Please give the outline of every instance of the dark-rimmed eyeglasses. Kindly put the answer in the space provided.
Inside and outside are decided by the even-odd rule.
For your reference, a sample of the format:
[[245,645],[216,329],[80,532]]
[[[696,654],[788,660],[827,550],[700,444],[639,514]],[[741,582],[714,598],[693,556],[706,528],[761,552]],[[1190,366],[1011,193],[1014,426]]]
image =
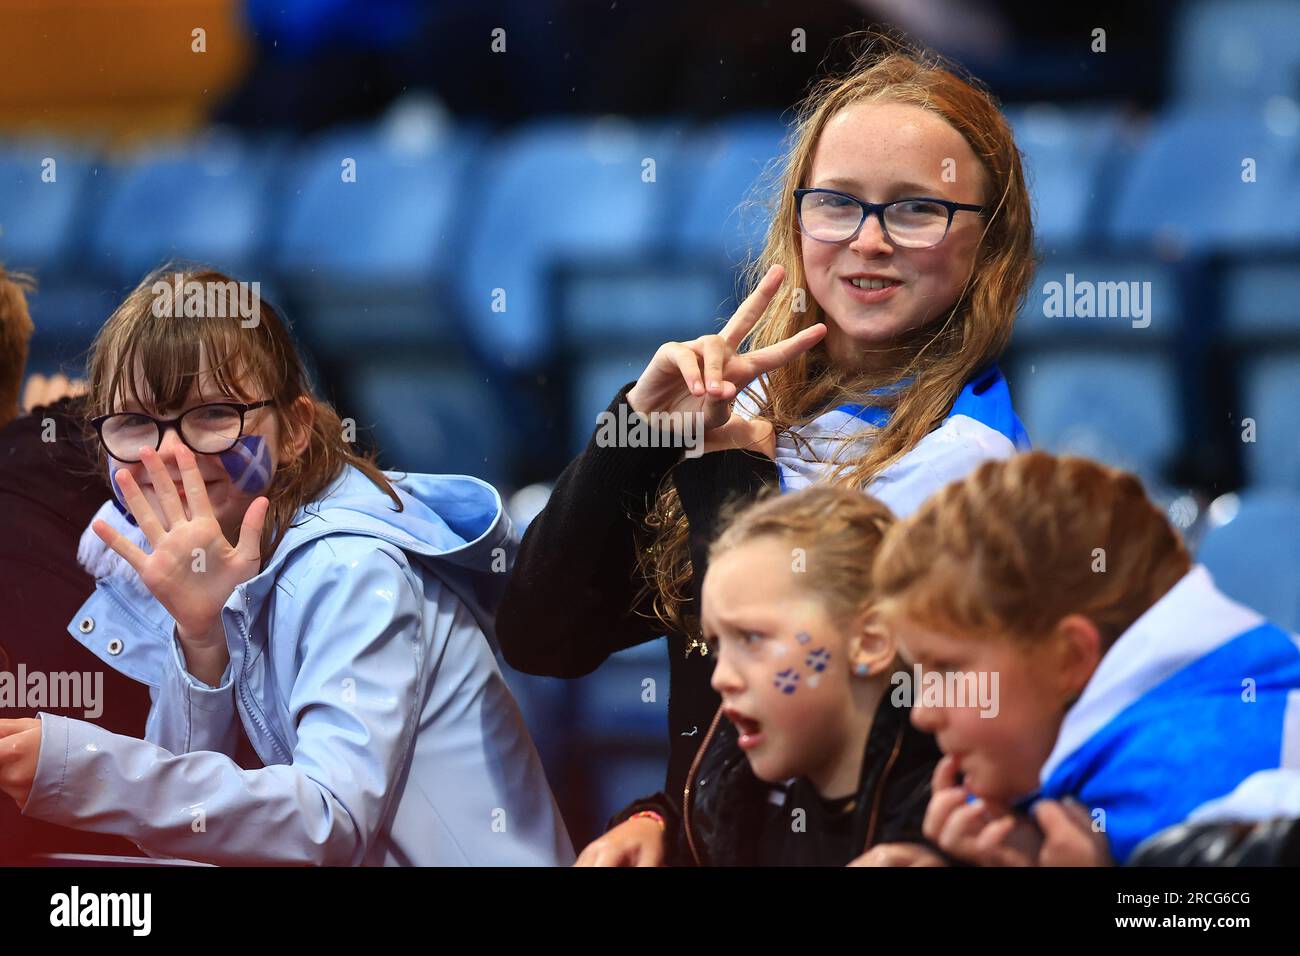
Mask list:
[[852,195],[831,189],[812,188],[794,190],[800,228],[803,233],[818,241],[837,243],[856,239],[869,215],[875,215],[880,223],[883,235],[890,244],[908,248],[932,248],[942,242],[949,230],[955,213],[960,211],[983,212],[984,207],[928,197],[908,197],[885,203],[868,203]]
[[97,417],[91,421],[105,450],[115,459],[123,463],[139,463],[138,451],[142,447],[151,447],[157,452],[168,429],[175,428],[184,444],[197,454],[218,454],[230,450],[243,435],[246,413],[275,404],[271,399],[252,403],[219,402],[195,406],[174,419],[161,419],[139,412],[120,412]]

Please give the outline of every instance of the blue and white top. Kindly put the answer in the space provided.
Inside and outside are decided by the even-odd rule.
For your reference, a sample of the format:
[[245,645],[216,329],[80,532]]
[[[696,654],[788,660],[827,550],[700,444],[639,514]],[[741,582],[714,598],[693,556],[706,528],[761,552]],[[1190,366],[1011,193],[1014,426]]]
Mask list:
[[[884,502],[899,516],[909,515],[931,494],[950,482],[963,478],[986,459],[1006,458],[1030,448],[1029,438],[1013,407],[1007,381],[995,363],[976,373],[961,391],[944,421],[908,452],[877,475],[864,491]],[[862,457],[877,431],[887,423],[891,411],[885,408],[860,404],[842,404],[795,430],[802,442],[786,434],[778,434],[775,457],[782,491],[798,490],[816,482],[839,462]],[[743,393],[736,403],[736,413],[751,419],[759,406]],[[762,395],[762,381],[756,382],[753,389]]]
[[[1115,861],[1124,862],[1143,839],[1186,819],[1193,811],[1224,795],[1261,771],[1300,770],[1300,638],[1219,592],[1205,566],[1195,566],[1120,636],[1105,655],[1076,704],[1066,714],[1053,751],[1042,769],[1040,796],[1056,799],[1070,794],[1084,804],[1108,838]],[[1274,774],[1260,780],[1284,784],[1295,776]],[[1274,791],[1284,796],[1270,801],[1280,809],[1289,788],[1280,785]]]

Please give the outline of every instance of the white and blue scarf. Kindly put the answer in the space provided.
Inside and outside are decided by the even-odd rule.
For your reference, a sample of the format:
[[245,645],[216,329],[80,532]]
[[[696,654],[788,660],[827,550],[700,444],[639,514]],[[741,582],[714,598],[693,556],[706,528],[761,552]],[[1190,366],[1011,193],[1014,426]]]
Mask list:
[[[869,489],[901,514],[910,508],[899,509],[895,502],[904,499],[912,505],[942,485],[944,478],[960,477],[981,458],[1001,457],[1030,448],[1027,434],[1013,407],[1007,382],[996,363],[977,372],[960,392],[943,423],[897,463],[879,474]],[[775,457],[782,491],[797,490],[826,478],[838,463],[864,457],[875,435],[889,420],[891,410],[875,405],[843,403],[793,430],[798,437],[784,433],[777,436]],[[755,416],[758,405],[745,394],[737,402],[736,412],[749,419]],[[906,385],[906,381],[890,388],[872,390],[871,395],[889,394]],[[915,483],[935,484],[918,497]],[[932,467],[932,458],[946,458],[942,468]],[[760,381],[753,386],[761,401],[763,387]]]
[[1056,799],[1069,795],[1080,801],[1107,835],[1114,860],[1124,862],[1143,839],[1184,820],[1195,810],[1228,793],[1257,772],[1300,769],[1300,639],[1218,592],[1207,569],[1198,564],[1125,631],[1106,653],[1081,696],[1066,715],[1054,749],[1041,771],[1039,796]]

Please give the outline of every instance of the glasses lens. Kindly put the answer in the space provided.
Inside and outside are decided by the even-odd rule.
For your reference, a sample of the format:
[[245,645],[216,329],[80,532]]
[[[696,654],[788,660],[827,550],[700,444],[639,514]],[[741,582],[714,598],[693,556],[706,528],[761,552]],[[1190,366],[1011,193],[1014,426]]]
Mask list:
[[155,448],[159,445],[157,424],[151,419],[139,414],[124,413],[112,416],[104,421],[101,433],[104,445],[111,456],[121,461],[133,462],[139,460],[139,448],[144,447]]
[[832,193],[811,192],[801,196],[800,219],[802,230],[813,238],[825,241],[842,241],[852,235],[857,229],[862,219],[862,207],[852,200]]
[[222,405],[207,405],[197,407],[185,413],[181,421],[182,436],[192,449],[200,453],[215,454],[228,450],[240,436],[243,421],[238,410]]
[[949,221],[948,209],[937,203],[920,200],[907,200],[887,206],[885,212],[886,226],[892,240],[898,245],[914,248],[923,248],[936,245],[945,237]]

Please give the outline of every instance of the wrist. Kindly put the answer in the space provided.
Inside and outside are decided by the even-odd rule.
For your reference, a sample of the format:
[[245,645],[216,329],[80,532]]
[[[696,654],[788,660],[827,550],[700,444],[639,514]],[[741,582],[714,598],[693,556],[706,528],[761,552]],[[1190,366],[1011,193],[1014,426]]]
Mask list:
[[666,824],[661,814],[653,810],[643,810],[635,813],[628,817],[627,823],[643,819],[656,822],[661,832],[666,830]]

